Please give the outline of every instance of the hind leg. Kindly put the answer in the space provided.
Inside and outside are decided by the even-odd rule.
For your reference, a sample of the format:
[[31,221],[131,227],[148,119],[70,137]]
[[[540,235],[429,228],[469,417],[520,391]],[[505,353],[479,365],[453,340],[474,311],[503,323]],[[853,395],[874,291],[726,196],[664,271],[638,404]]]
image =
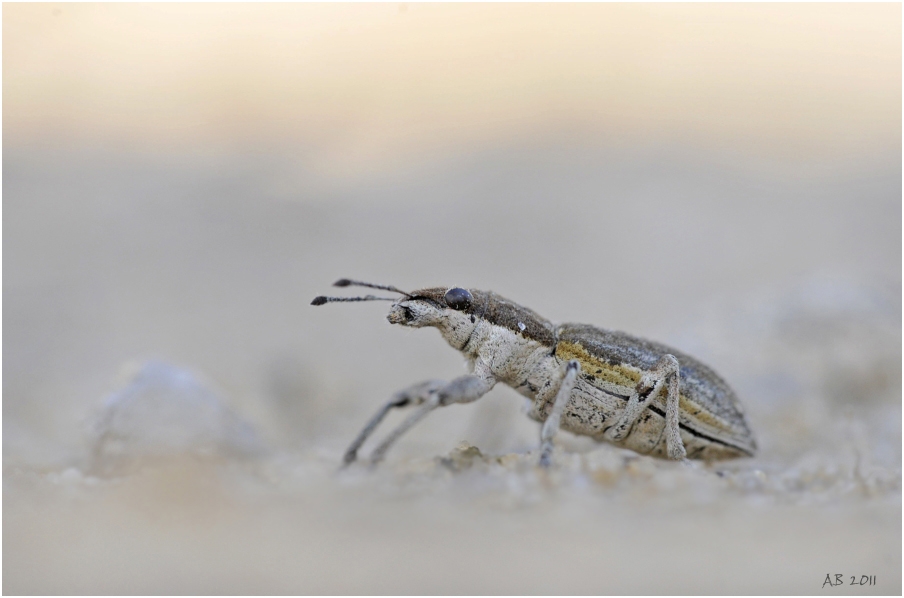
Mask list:
[[651,370],[644,372],[618,421],[606,431],[605,436],[612,440],[621,440],[628,436],[634,424],[663,386],[667,384],[666,417],[665,431],[668,457],[677,460],[684,459],[686,452],[679,431],[679,362],[673,355],[667,354],[662,357]]
[[679,422],[679,382],[677,373],[669,377],[668,388],[668,393],[666,405],[665,431],[666,437],[667,456],[671,459],[676,460],[680,460],[686,458],[686,450],[680,435]]

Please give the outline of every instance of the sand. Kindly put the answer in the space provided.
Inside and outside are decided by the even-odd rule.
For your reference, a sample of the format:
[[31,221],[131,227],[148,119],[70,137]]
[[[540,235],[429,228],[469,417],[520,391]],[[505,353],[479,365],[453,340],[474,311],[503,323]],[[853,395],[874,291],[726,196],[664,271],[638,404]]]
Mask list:
[[[556,142],[528,149],[506,146],[430,166],[355,182],[325,182],[309,172],[293,185],[274,185],[287,174],[263,158],[180,162],[103,154],[8,154],[4,161],[4,593],[11,594],[427,594],[800,593],[901,594],[901,423],[900,166],[792,175],[778,168],[728,166],[714,156],[661,148],[622,153]],[[588,322],[653,338],[697,356],[720,372],[739,393],[761,448],[756,458],[708,465],[661,461],[563,434],[550,471],[535,468],[538,427],[523,415],[521,397],[501,386],[477,403],[436,412],[395,447],[382,467],[338,470],[342,452],[372,412],[393,392],[418,380],[459,376],[463,361],[433,330],[401,330],[385,322],[386,304],[308,306],[311,299],[345,276],[402,286],[461,285],[495,290],[556,321]],[[862,576],[875,576],[876,585],[850,586]],[[822,587],[840,573],[844,586]]]

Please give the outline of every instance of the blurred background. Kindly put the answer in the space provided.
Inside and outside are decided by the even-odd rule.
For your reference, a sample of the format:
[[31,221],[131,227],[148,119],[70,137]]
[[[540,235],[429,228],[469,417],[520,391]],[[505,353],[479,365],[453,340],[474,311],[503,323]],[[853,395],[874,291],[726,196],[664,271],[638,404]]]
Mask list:
[[[901,5],[832,5],[8,4],[3,7],[3,335],[4,593],[814,593],[828,574],[877,575],[881,584],[835,591],[901,592]],[[538,434],[513,390],[499,388],[476,404],[436,413],[397,445],[383,471],[334,474],[344,447],[382,401],[411,382],[461,375],[463,361],[435,332],[394,329],[385,321],[386,303],[309,306],[341,276],[412,288],[453,285],[495,290],[557,322],[580,321],[654,338],[704,359],[739,391],[762,451],[717,476],[708,468],[682,470],[566,436],[557,479],[545,485],[530,465]],[[459,440],[481,450],[478,466],[459,467]]]

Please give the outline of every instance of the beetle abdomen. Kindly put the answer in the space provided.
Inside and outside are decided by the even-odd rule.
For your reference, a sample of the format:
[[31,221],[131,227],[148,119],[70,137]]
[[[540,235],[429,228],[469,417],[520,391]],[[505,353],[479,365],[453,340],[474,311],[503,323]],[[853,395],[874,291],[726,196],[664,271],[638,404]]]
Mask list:
[[[633,392],[642,372],[651,369],[664,354],[674,355],[679,361],[680,399],[679,397],[681,436],[689,435],[698,439],[696,445],[711,445],[712,450],[702,451],[696,456],[690,449],[687,456],[703,458],[725,458],[755,454],[756,445],[734,392],[713,370],[690,356],[666,346],[618,332],[579,324],[564,324],[557,328],[556,356],[563,361],[576,358],[581,364],[582,376],[588,385],[612,397],[621,398],[626,402]],[[640,440],[640,436],[654,434],[651,426],[657,429],[649,450],[639,452],[656,452],[658,432],[664,425],[666,391],[664,387],[647,409],[654,415],[631,434],[635,441],[624,443],[630,448]]]

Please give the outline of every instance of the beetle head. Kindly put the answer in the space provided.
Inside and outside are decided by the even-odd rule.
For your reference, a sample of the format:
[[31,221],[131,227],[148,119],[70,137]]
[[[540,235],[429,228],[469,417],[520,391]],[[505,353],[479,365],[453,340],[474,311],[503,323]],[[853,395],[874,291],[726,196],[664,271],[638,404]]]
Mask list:
[[362,286],[392,291],[405,295],[398,300],[372,296],[344,298],[322,296],[315,298],[312,304],[319,305],[329,302],[350,301],[389,300],[395,301],[386,317],[390,323],[415,328],[430,326],[438,328],[449,343],[454,347],[460,349],[466,344],[478,322],[478,316],[474,314],[481,308],[485,294],[479,291],[471,291],[458,287],[439,287],[427,288],[408,293],[391,286],[366,283],[341,279],[334,286]]
[[457,349],[461,349],[466,345],[478,323],[479,319],[475,313],[482,307],[482,292],[472,291],[459,287],[435,287],[415,291],[408,297],[399,300],[391,308],[387,318],[390,323],[413,327],[421,327],[430,326],[438,328],[449,344]]

